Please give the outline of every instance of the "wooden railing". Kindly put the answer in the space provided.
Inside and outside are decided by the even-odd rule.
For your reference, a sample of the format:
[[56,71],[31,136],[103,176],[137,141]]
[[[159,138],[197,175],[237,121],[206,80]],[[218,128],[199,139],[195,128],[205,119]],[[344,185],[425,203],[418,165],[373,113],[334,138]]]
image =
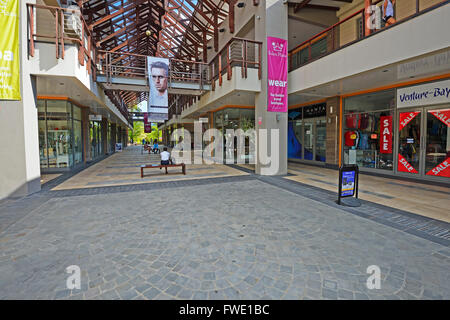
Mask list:
[[54,43],[56,58],[64,59],[66,50],[66,45],[76,45],[78,50],[78,58],[80,65],[85,66],[90,74],[92,74],[95,80],[96,74],[95,60],[97,55],[95,45],[93,44],[91,31],[89,29],[79,10],[27,3],[28,21],[28,33],[29,41],[28,52],[29,56],[34,57],[35,53],[36,43],[41,42]]
[[376,21],[379,27],[366,32],[366,17],[365,10],[361,9],[298,45],[289,52],[289,71],[294,70],[304,65],[345,47],[353,44],[366,38],[371,35],[386,30],[411,19],[426,12],[433,10],[449,2],[449,0],[396,0],[395,9],[394,11],[395,15],[396,23],[390,26],[385,26],[382,20],[382,0],[378,0],[371,3],[379,8],[379,17],[380,21]]

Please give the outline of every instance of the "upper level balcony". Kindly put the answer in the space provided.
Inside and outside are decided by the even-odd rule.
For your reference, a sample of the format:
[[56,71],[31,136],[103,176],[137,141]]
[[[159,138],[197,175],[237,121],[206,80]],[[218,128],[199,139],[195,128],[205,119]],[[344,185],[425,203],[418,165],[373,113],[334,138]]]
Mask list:
[[[431,54],[435,54],[450,47],[450,38],[446,36],[446,32],[450,27],[450,5],[449,1],[435,0],[397,0],[395,6],[396,24],[386,26],[381,20],[381,8],[379,16],[375,12],[371,18],[375,29],[368,29],[366,23],[366,15],[363,1],[360,9],[346,17],[341,18],[339,22],[305,41],[290,51],[289,56],[289,94],[304,95],[303,101],[294,101],[290,96],[290,104],[306,102],[336,95],[348,93],[402,81],[401,75],[396,71],[387,78],[387,73],[380,77],[381,71],[397,70],[398,65],[419,57]],[[360,75],[359,80],[351,83],[347,80],[356,75]],[[327,84],[329,90],[321,92],[320,88]],[[374,4],[379,8],[382,4],[381,0]]]
[[35,4],[27,4],[28,16],[28,53],[30,73],[37,76],[37,86],[38,94],[42,96],[65,96],[75,99],[81,104],[90,107],[94,112],[108,116],[107,110],[124,123],[130,123],[127,107],[120,98],[112,92],[105,91],[96,81],[98,71],[96,63],[98,52],[93,42],[91,33],[79,10]]
[[211,61],[208,66],[210,74],[209,82],[211,86],[211,91],[206,91],[204,95],[192,99],[188,98],[175,100],[169,108],[169,114],[177,115],[181,114],[181,118],[195,118],[222,105],[254,105],[254,94],[261,91],[262,62],[262,42],[235,37],[230,39]]

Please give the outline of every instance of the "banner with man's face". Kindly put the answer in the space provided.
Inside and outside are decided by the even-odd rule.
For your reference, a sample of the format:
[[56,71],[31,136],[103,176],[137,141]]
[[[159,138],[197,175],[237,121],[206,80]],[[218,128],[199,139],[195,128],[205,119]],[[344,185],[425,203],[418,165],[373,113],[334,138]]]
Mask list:
[[148,106],[148,122],[163,122],[168,119],[168,87],[169,65],[169,59],[156,57],[148,57],[148,64],[149,86],[150,88]]

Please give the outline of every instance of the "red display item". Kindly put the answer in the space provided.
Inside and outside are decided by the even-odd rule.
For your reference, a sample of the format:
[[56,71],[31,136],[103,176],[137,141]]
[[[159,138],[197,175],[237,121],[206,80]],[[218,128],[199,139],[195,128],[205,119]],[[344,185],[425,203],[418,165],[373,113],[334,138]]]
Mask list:
[[351,114],[346,115],[346,124],[347,128],[351,129],[356,128],[357,128],[358,120],[358,116],[355,114],[351,113]]
[[437,166],[428,172],[427,171],[427,175],[434,176],[450,177],[450,157],[448,158]]
[[412,173],[418,174],[418,173],[410,163],[400,154],[398,156],[398,171]]
[[392,116],[381,116],[380,119],[380,153],[387,154],[392,154]]
[[369,114],[365,113],[360,115],[359,124],[359,129],[365,130],[368,126],[369,120]]
[[357,136],[355,131],[349,131],[344,134],[345,141],[345,146],[354,146],[355,144],[355,140]]

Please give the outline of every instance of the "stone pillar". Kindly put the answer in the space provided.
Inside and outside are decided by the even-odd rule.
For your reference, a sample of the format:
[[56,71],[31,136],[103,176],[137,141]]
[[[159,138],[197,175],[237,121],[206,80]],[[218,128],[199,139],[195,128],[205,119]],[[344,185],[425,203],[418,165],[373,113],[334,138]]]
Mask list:
[[20,81],[21,101],[0,101],[0,199],[11,197],[21,197],[41,190],[40,175],[40,166],[39,143],[38,123],[36,78],[30,74],[31,63],[28,59],[28,52],[27,27],[28,27],[26,3],[37,3],[33,0],[31,1],[19,1],[20,20],[19,33],[19,56],[15,58],[20,59],[20,69],[21,77]]
[[[267,36],[276,37],[288,40],[288,8],[287,1],[284,5],[283,0],[263,0],[260,1],[255,14],[255,40],[263,42],[261,55],[262,61],[262,77],[261,81],[262,85],[261,92],[255,95],[255,127],[257,132],[261,129],[268,129],[268,155],[273,156],[274,150],[278,149],[277,155],[278,168],[275,172],[268,170],[268,166],[263,165],[260,156],[256,154],[256,162],[255,171],[257,174],[272,175],[280,175],[287,174],[287,113],[267,112],[268,81],[267,60]],[[272,146],[270,133],[270,129],[279,129],[279,140]],[[261,120],[261,125],[258,121]]]
[[326,100],[326,164],[334,167],[339,165],[339,134],[340,112],[339,97],[334,97]]

